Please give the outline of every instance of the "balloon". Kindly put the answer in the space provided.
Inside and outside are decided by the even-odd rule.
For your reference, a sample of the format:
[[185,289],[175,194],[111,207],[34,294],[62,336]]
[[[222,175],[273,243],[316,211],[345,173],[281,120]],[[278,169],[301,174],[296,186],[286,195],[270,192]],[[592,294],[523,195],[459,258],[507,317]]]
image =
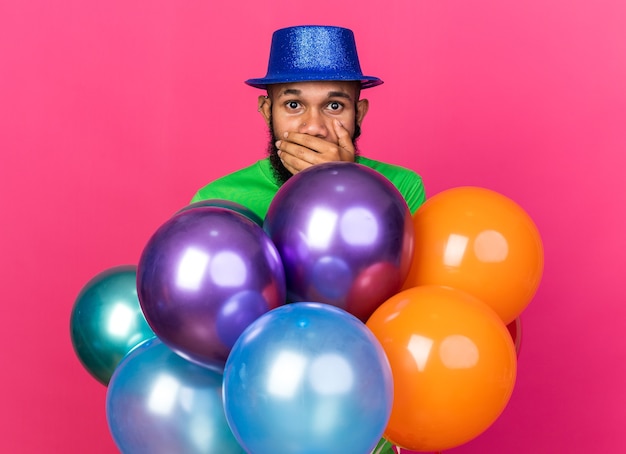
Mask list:
[[370,453],[380,438],[387,422],[393,396],[392,379],[389,365],[381,346],[364,324],[344,310],[322,303],[299,302],[283,306],[266,313],[250,325],[240,337],[233,348],[225,366],[223,387],[226,418],[237,440],[247,451],[255,454]]
[[200,207],[220,207],[229,209],[247,217],[258,225],[263,226],[263,220],[254,212],[250,209],[238,203],[229,200],[221,199],[208,199],[195,202],[180,209],[176,214],[192,209]]
[[156,334],[165,344],[185,358],[196,363],[221,370],[236,339],[250,323],[263,314],[285,302],[285,277],[278,252],[262,228],[249,219],[229,209],[218,207],[200,207],[175,215],[161,226],[149,240],[142,253],[139,263],[137,281],[140,303],[148,322]]
[[117,446],[122,453],[183,453],[187,454],[208,453],[241,454],[245,453],[232,435],[224,415],[221,390],[223,375],[219,372],[201,367],[185,360],[170,350],[156,337],[141,344],[124,358],[113,375],[106,395],[106,414],[109,429]]
[[91,375],[103,384],[107,385],[117,365],[130,350],[143,341],[154,336],[141,311],[136,288],[136,265],[124,265],[108,269],[96,275],[81,290],[73,306],[70,321],[70,336],[75,352],[82,364]]
[[542,243],[538,230],[529,215],[517,204],[505,196],[487,189],[475,187],[458,187],[441,192],[424,203],[413,216],[415,232],[415,249],[411,269],[403,287],[404,289],[421,285],[444,285],[466,291],[492,307],[506,324],[512,322],[526,307],[536,292],[542,276],[544,260]]
[[402,196],[389,180],[374,170],[356,163],[334,162],[314,166],[295,175],[282,186],[270,204],[264,223],[264,228],[276,246],[284,263],[287,283],[288,301],[316,301],[338,306],[365,322],[373,311],[388,298],[399,291],[409,270],[413,248],[413,230],[410,212]]
[[394,381],[394,401],[388,425],[385,431],[385,438],[400,447],[418,451],[438,451],[458,446],[480,435],[497,419],[508,403],[514,387],[517,367],[515,348],[506,327],[496,313],[484,303],[464,292],[450,288],[434,286],[420,286],[398,293],[381,305],[366,323],[381,343],[390,362]]

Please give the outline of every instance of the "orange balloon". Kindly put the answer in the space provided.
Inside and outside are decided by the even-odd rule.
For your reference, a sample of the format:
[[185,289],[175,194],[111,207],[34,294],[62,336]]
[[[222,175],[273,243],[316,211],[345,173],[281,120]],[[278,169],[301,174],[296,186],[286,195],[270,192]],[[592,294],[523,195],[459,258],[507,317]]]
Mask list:
[[495,312],[484,303],[464,292],[451,288],[435,286],[422,286],[409,289],[395,295],[382,304],[369,318],[367,325],[382,345],[390,362],[394,384],[394,397],[391,414],[384,436],[390,442],[410,450],[423,451],[440,451],[458,446],[471,440],[481,434],[497,419],[508,403],[515,384],[517,365],[515,346],[505,325]]
[[466,291],[492,307],[507,325],[521,314],[536,293],[543,271],[544,259],[542,241],[536,226],[528,214],[512,200],[494,191],[477,187],[458,187],[441,192],[424,203],[413,216],[415,231],[415,246],[412,264],[403,289],[421,285],[443,285]]

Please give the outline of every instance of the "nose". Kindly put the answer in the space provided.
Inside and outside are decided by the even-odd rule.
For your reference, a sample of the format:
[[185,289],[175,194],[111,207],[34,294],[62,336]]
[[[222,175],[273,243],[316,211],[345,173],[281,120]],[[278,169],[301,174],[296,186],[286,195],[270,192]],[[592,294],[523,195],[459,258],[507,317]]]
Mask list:
[[297,132],[303,133],[317,137],[326,138],[328,134],[328,129],[325,122],[322,114],[318,112],[313,110],[308,112],[302,116],[302,122],[299,127],[299,131]]

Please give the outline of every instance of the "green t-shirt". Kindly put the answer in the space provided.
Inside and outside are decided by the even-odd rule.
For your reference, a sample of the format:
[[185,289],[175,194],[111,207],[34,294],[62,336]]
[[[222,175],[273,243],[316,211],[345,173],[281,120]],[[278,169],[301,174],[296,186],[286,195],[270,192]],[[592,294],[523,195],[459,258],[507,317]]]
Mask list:
[[[192,203],[203,200],[214,199],[228,200],[244,206],[256,213],[260,218],[264,219],[272,200],[280,187],[276,182],[273,175],[269,158],[265,158],[247,167],[213,181],[199,190],[192,199]],[[406,168],[385,163],[362,157],[358,157],[357,162],[377,171],[390,180],[403,196],[412,214],[417,210],[425,200],[425,192],[421,177],[413,171]]]

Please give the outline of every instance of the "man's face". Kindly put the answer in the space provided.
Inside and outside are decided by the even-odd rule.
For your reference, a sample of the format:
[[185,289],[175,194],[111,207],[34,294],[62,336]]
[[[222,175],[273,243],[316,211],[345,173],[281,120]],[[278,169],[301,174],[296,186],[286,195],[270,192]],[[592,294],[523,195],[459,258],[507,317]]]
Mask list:
[[260,106],[270,129],[270,142],[268,146],[268,150],[275,175],[281,185],[292,175],[283,165],[277,154],[275,143],[286,132],[297,132],[311,135],[325,140],[334,144],[338,144],[338,140],[333,124],[335,119],[339,120],[343,126],[348,132],[353,141],[360,135],[360,124],[367,110],[367,100],[359,100],[360,87],[358,82],[344,81],[326,81],[322,82],[302,82],[271,85],[268,90],[268,99],[264,100],[260,97]]

